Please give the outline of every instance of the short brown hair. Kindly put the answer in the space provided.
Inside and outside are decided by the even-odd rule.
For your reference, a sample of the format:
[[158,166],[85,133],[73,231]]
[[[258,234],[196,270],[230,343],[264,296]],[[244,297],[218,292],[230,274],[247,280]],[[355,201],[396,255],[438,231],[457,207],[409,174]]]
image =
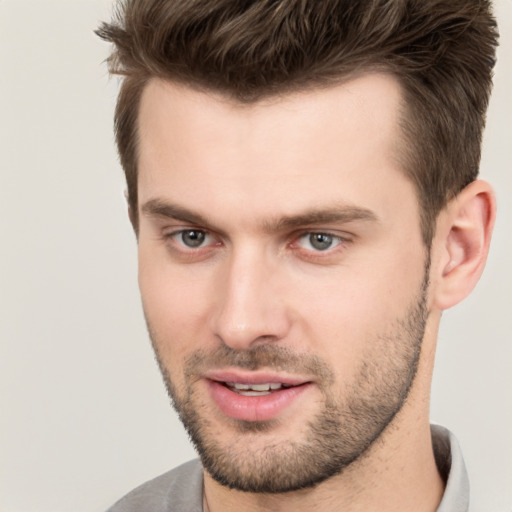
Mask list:
[[498,33],[488,0],[123,0],[119,0],[112,23],[102,23],[96,34],[115,45],[109,60],[110,72],[124,76],[115,113],[115,127],[120,160],[126,175],[129,205],[137,225],[137,116],[142,90],[150,79],[156,77],[222,93],[241,102],[253,102],[272,95],[329,85],[370,70],[384,71],[397,77],[404,91],[405,112],[402,116],[404,170],[416,186],[422,213],[422,231],[425,244],[430,244],[439,210],[478,175],[481,139],[490,92]]

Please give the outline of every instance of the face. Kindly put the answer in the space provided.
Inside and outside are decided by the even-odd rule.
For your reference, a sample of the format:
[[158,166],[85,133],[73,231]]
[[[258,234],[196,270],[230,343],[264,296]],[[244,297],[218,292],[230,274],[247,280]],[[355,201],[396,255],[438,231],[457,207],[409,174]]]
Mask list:
[[155,80],[144,91],[140,111],[139,182],[139,283],[150,334],[169,393],[211,476],[223,485],[251,492],[282,492],[311,486],[334,475],[364,455],[402,408],[415,377],[427,316],[425,298],[428,280],[428,258],[421,238],[419,212],[414,188],[398,166],[400,88],[391,77],[369,74],[334,88],[296,94],[251,105],[240,105],[223,98]]

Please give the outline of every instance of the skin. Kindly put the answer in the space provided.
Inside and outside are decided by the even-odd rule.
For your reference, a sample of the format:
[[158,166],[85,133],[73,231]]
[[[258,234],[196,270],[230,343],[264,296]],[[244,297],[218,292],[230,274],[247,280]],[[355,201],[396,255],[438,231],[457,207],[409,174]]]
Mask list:
[[[401,91],[396,79],[373,73],[332,88],[290,95],[244,106],[223,97],[156,80],[151,81],[143,93],[139,117],[139,281],[146,318],[162,370],[177,396],[191,399],[211,438],[236,460],[252,461],[270,444],[286,455],[290,440],[306,441],[309,422],[320,416],[328,395],[343,403],[358,393],[363,362],[372,364],[383,383],[391,383],[397,357],[389,357],[389,350],[414,344],[399,328],[419,299],[424,281],[428,252],[421,239],[419,208],[415,190],[397,163],[400,146],[399,118]],[[228,489],[205,472],[205,494],[210,512],[233,510],[380,510],[435,510],[445,487],[434,464],[427,406],[440,312],[468,295],[483,269],[494,217],[494,199],[489,185],[479,181],[469,186],[441,212],[431,251],[425,307],[428,314],[417,369],[406,401],[378,438],[355,461],[338,474],[311,488],[280,494],[259,494]],[[194,373],[186,363],[199,353],[214,354],[225,347],[239,354],[260,350],[283,350],[302,358],[317,358],[327,366],[329,378],[322,379],[303,367],[299,376],[313,383],[265,429],[245,429],[221,412],[210,396],[201,368]],[[308,237],[310,232],[333,234],[333,245],[326,251],[314,250]],[[207,236],[199,248],[184,246],[181,231],[196,229]],[[313,217],[311,211],[343,212],[339,218]],[[280,373],[297,377],[299,369],[279,368]]]

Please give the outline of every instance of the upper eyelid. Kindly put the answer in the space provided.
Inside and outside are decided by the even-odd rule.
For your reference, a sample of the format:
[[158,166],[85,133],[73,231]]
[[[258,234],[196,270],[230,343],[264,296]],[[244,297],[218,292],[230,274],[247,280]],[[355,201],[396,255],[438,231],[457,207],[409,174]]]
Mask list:
[[215,235],[209,230],[192,226],[188,227],[182,227],[178,229],[170,229],[167,233],[165,229],[163,233],[165,237],[172,237],[188,231],[196,231],[205,233],[206,236],[215,237]]
[[[283,240],[287,240],[287,245],[292,245],[298,240],[306,236],[313,234],[324,234],[340,240],[342,242],[349,242],[354,239],[354,235],[344,232],[340,232],[335,229],[325,229],[314,227],[307,227],[302,229],[296,229],[291,233],[286,234],[282,238]],[[217,240],[229,241],[229,238],[215,231],[198,225],[182,223],[162,228],[162,236],[165,238],[170,238],[178,235],[188,230],[195,230],[203,232],[207,235]]]
[[310,231],[305,231],[300,234],[299,234],[297,238],[301,238],[310,235],[324,235],[343,240],[347,238],[348,238],[348,236],[330,231],[324,230],[314,230]]
[[179,226],[171,226],[162,229],[162,237],[172,237],[184,232],[189,231],[197,231],[204,232],[207,236],[211,236],[215,238],[221,238],[216,233],[208,229],[192,225],[186,226],[183,225]]
[[[297,241],[301,240],[308,236],[312,235],[317,234],[325,235],[330,237],[339,242],[331,249],[333,249],[344,243],[351,241],[349,238],[342,235],[333,233],[328,231],[307,231],[297,237],[293,240]],[[292,245],[295,243],[294,241],[290,244]],[[330,248],[325,251],[326,253]]]
[[[349,239],[353,236],[345,233],[340,233],[335,230],[325,229],[303,229],[301,230],[296,230],[293,232],[284,236],[283,238],[295,239],[304,237],[305,236],[313,234],[323,234],[344,240]],[[188,230],[194,230],[203,232],[208,235],[220,238],[224,238],[224,236],[212,230],[191,224],[186,226],[174,226],[162,229],[165,236],[170,236],[178,234]]]
[[332,229],[326,228],[325,229],[319,228],[306,228],[296,231],[300,234],[301,233],[305,235],[308,234],[324,234],[332,236],[337,236],[341,237],[342,235],[337,229],[333,228]]
[[211,231],[210,230],[199,227],[192,225],[182,225],[178,226],[170,226],[166,228],[163,228],[162,231],[163,231],[170,235],[180,233],[186,231],[199,231],[207,233],[211,233]]
[[152,214],[147,216],[152,220],[154,227],[166,236],[182,231],[191,229],[205,232],[219,238],[226,238],[225,233],[203,224],[201,222],[197,222],[193,219],[189,219],[167,215]]
[[[354,235],[343,232],[341,233],[335,229],[329,229],[305,228],[303,229],[295,230],[291,233],[284,235],[283,238],[295,239],[312,234],[323,234],[342,239],[349,239],[354,237]],[[182,225],[170,226],[162,228],[162,232],[167,236],[175,235],[188,230],[195,230],[203,232],[211,236],[222,238],[227,238],[223,234],[207,228],[192,224],[188,225],[180,224]]]
[[341,240],[348,241],[354,238],[355,235],[345,232],[341,232],[334,229],[304,229],[296,232],[295,238],[301,238],[301,237],[313,234],[322,234],[330,236],[337,238]]

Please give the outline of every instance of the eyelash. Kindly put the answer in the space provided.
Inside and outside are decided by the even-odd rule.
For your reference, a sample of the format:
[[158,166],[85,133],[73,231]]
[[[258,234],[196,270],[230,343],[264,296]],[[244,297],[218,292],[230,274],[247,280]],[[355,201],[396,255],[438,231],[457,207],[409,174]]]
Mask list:
[[[163,235],[164,240],[172,244],[173,248],[182,253],[190,255],[197,255],[212,246],[219,246],[223,244],[219,240],[215,241],[215,237],[205,230],[191,227],[192,228],[180,229]],[[212,238],[213,242],[206,245],[202,245],[195,247],[188,247],[184,242],[179,240],[180,236],[182,238],[187,233],[195,233],[204,235],[205,239]]]
[[[344,249],[351,240],[347,237],[327,231],[302,231],[292,236],[292,240],[286,246],[295,251],[300,252],[308,259],[316,259],[328,257]],[[212,247],[221,246],[222,242],[217,238],[206,230],[197,228],[190,227],[190,228],[175,230],[169,233],[163,235],[164,240],[171,243],[173,249],[186,256],[190,256],[195,257],[204,256],[205,251]],[[308,237],[311,246],[311,236],[331,238],[335,245],[332,247],[328,247],[324,250],[318,249],[307,249],[301,246],[300,242]],[[190,233],[202,234],[207,241],[210,236],[214,242],[205,245],[201,245],[194,248],[185,245],[182,238],[180,242],[179,237],[183,237],[187,232]]]
[[295,242],[292,242],[291,246],[299,246],[301,240],[309,240],[309,245],[313,245],[314,236],[320,239],[320,237],[325,237],[329,238],[331,242],[335,243],[334,247],[329,246],[322,249],[317,248],[309,249],[305,249],[314,253],[319,253],[330,252],[343,243],[345,239],[338,235],[333,234],[328,232],[318,231],[310,231],[304,233],[297,237]]

